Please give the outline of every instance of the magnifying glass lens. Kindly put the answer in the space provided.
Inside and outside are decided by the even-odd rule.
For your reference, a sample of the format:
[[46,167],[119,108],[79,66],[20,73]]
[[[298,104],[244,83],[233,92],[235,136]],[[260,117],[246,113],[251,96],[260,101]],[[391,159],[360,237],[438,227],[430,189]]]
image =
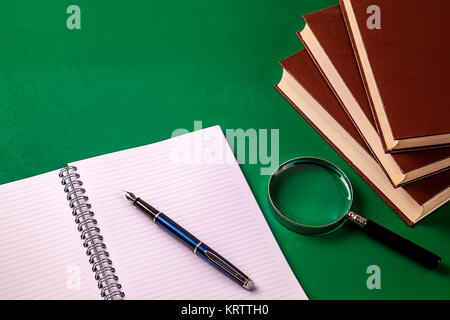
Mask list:
[[281,213],[289,219],[299,224],[315,227],[331,224],[342,217],[350,207],[352,200],[351,188],[343,177],[330,168],[314,163],[296,163],[294,162],[283,169],[273,176],[269,189],[273,203]]

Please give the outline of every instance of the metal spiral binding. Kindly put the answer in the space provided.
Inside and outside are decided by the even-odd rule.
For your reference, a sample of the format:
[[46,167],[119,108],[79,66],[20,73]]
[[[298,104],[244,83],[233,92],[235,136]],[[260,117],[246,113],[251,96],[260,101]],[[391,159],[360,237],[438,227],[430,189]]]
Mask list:
[[106,246],[103,242],[103,238],[98,227],[90,204],[86,195],[86,190],[82,188],[83,184],[77,171],[77,167],[69,166],[60,170],[59,176],[63,179],[61,181],[64,186],[64,191],[67,195],[67,199],[76,223],[81,234],[81,238],[83,241],[83,245],[86,249],[86,253],[89,257],[89,262],[92,266],[92,270],[96,281],[97,281],[101,296],[106,300],[118,300],[123,298],[125,294],[121,290],[121,286],[115,273],[109,254],[106,250]]

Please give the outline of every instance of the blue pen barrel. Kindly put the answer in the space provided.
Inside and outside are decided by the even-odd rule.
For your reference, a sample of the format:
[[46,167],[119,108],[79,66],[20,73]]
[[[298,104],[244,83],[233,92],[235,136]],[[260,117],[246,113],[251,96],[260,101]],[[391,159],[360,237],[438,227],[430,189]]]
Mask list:
[[186,230],[179,225],[174,221],[162,213],[161,213],[155,218],[155,223],[159,224],[161,227],[165,228],[168,232],[172,233],[175,237],[193,250],[195,249],[197,245],[200,241]]

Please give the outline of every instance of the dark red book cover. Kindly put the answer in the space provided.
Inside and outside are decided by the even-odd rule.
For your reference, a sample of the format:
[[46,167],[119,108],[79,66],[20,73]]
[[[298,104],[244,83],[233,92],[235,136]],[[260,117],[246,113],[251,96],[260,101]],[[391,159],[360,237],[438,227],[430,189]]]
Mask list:
[[[390,139],[386,135],[392,134],[393,139],[397,141],[413,140],[411,148],[432,147],[433,143],[426,145],[416,138],[440,137],[439,145],[448,145],[450,141],[450,96],[449,92],[450,82],[449,78],[450,70],[450,20],[447,15],[450,10],[450,1],[444,0],[424,1],[420,0],[340,0],[341,7],[358,61],[373,112],[376,116],[377,126],[387,145]],[[370,16],[377,14],[379,24],[375,27]],[[387,150],[399,150],[407,148],[399,146],[386,146]],[[383,129],[383,123],[388,123],[388,128]]]
[[[355,99],[371,123],[373,127],[377,127],[375,121],[359,71],[358,66],[346,28],[344,19],[341,12],[340,6],[336,5],[316,12],[305,15],[304,19],[332,63]],[[403,173],[405,173],[425,166],[450,157],[450,148],[440,148],[436,149],[431,149],[391,154],[392,156]],[[304,45],[308,49],[307,44],[303,41]],[[333,88],[333,83],[329,85]],[[299,31],[298,36],[301,38]]]

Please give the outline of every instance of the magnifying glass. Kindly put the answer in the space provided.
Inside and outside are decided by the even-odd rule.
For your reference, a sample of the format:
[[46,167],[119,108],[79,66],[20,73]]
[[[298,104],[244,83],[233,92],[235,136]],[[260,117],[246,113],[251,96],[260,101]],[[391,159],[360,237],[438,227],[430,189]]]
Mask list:
[[348,220],[355,224],[368,235],[406,256],[430,269],[434,269],[442,262],[440,257],[378,224],[355,213],[350,210],[353,199],[353,190],[350,181],[341,169],[326,160],[312,157],[301,157],[292,159],[282,164],[272,175],[269,181],[268,192],[269,200],[273,208],[274,214],[278,221],[286,227],[296,232],[307,235],[325,234],[336,230]]

